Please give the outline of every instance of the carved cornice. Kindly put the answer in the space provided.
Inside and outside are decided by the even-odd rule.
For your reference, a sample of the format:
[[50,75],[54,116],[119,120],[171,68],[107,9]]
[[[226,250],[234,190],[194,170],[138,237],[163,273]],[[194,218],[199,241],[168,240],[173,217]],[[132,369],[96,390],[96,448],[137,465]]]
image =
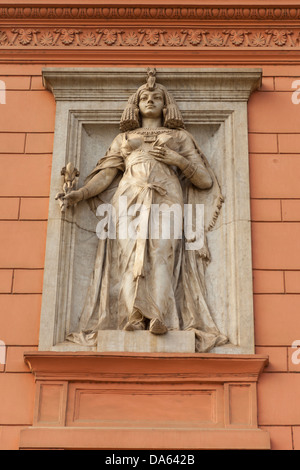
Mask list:
[[[262,70],[257,68],[225,68],[202,68],[200,72],[195,68],[176,69],[176,75],[173,69],[159,68],[157,79],[163,85],[168,83],[168,88],[177,101],[185,100],[196,101],[238,102],[247,101],[252,93],[261,86]],[[127,101],[129,93],[133,93],[143,81],[145,76],[145,70],[138,68],[125,69],[119,68],[100,69],[94,68],[43,68],[43,85],[55,95],[56,101],[74,101],[87,100],[91,101],[112,100]],[[183,91],[185,84],[189,82],[188,99]],[[224,121],[224,115],[218,114],[218,118]],[[108,91],[106,83],[111,83]],[[130,91],[128,83],[132,84]],[[76,86],[70,86],[76,82]]]
[[211,28],[182,28],[178,27],[158,28],[147,27],[143,28],[138,27],[110,28],[95,27],[91,28],[69,27],[60,28],[54,27],[28,27],[0,28],[0,49],[45,49],[56,50],[61,49],[66,50],[84,48],[88,50],[123,48],[132,49],[145,48],[149,49],[158,48],[185,48],[190,50],[211,48],[216,49],[247,49],[252,48],[266,50],[296,49],[300,47],[300,28],[246,28],[242,29]]
[[[269,361],[267,356],[259,355],[202,354],[174,353],[110,353],[70,352],[30,351],[24,353],[24,360],[37,380],[47,380],[51,381],[66,380],[76,380],[100,382],[105,381],[127,383],[134,383],[138,380],[142,382],[177,383],[190,380],[200,383],[208,381],[215,382],[223,381],[230,382],[248,381],[256,382]],[[159,372],[157,368],[158,360],[160,365]],[[142,373],[140,365],[142,361],[143,365]]]
[[37,6],[25,6],[9,5],[0,7],[0,19],[10,20],[14,19],[33,20],[47,20],[51,19],[56,20],[91,20],[95,19],[116,20],[174,20],[189,20],[222,21],[226,20],[237,21],[295,21],[300,20],[300,8],[291,7],[287,7],[283,5],[279,7],[235,7],[230,5],[225,7],[189,6],[176,7],[164,6],[151,6],[147,7],[135,5],[129,7],[123,6],[115,7],[110,5],[98,7],[74,5],[75,6],[53,6],[49,5]]

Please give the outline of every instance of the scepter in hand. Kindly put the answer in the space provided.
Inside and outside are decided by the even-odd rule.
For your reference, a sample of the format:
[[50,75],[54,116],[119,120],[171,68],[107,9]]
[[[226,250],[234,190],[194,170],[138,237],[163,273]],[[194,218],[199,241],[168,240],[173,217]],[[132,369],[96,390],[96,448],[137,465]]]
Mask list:
[[64,197],[71,192],[74,188],[76,182],[76,178],[79,177],[80,173],[74,166],[73,163],[69,162],[66,167],[63,167],[61,171],[61,175],[64,176],[63,192],[58,193],[55,197],[55,199],[59,201],[61,212],[64,212],[67,207],[68,207],[64,201]]

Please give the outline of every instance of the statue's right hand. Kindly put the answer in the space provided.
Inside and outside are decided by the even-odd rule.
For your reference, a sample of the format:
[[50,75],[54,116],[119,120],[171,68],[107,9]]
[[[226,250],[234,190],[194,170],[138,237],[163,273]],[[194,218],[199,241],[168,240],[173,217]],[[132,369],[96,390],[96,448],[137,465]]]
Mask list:
[[64,203],[66,207],[72,206],[78,203],[79,202],[83,199],[82,194],[83,193],[79,190],[74,190],[67,194],[62,198]]

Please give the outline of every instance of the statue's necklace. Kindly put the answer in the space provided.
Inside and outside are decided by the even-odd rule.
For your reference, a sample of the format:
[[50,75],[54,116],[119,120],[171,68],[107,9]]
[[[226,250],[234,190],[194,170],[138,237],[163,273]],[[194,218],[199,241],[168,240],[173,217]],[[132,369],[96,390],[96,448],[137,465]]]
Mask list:
[[169,134],[173,134],[171,129],[163,128],[164,127],[156,128],[150,128],[142,127],[144,128],[139,128],[132,131],[130,132],[140,134],[144,136],[144,141],[148,143],[154,142],[156,140],[156,136],[157,136],[163,133]]

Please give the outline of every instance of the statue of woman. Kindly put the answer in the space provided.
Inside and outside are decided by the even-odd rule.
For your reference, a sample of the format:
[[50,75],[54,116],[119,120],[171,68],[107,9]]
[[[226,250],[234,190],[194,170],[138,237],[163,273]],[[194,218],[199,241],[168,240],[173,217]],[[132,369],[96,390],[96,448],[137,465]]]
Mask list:
[[[95,209],[103,202],[111,204],[117,214],[121,214],[117,227],[121,225],[122,213],[120,202],[126,197],[126,209],[135,204],[144,208],[148,233],[148,237],[118,237],[99,240],[94,271],[88,291],[78,330],[69,334],[67,340],[91,346],[96,345],[98,330],[146,330],[155,335],[164,335],[170,330],[194,330],[196,338],[196,352],[205,352],[227,342],[227,337],[221,334],[212,318],[206,302],[204,271],[210,257],[205,236],[203,246],[186,250],[186,239],[173,236],[167,238],[159,237],[151,238],[152,208],[158,206],[168,208],[174,205],[181,207],[184,215],[184,204],[205,204],[205,234],[214,224],[222,205],[222,197],[218,182],[206,159],[190,134],[185,130],[181,114],[173,98],[163,85],[156,83],[155,70],[149,70],[147,84],[142,86],[130,97],[121,119],[120,128],[122,132],[115,138],[105,156],[101,158],[81,189],[72,191],[63,198],[67,207],[88,199],[91,207]],[[131,211],[125,211],[123,216],[132,221]]]

